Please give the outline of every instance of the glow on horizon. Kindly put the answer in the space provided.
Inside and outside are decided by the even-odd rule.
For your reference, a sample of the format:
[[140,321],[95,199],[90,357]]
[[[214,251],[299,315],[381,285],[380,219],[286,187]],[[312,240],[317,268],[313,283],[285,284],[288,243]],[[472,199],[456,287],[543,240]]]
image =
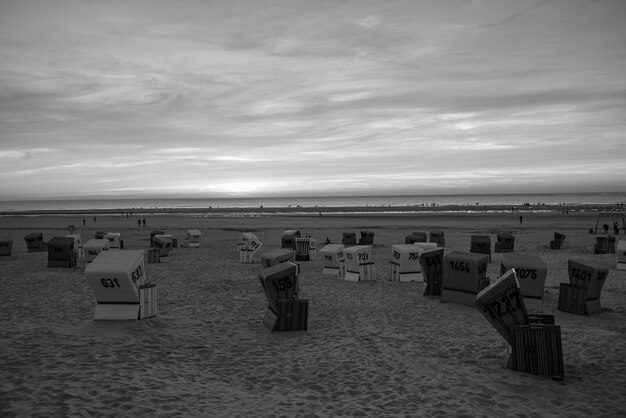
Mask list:
[[626,182],[626,28],[626,2],[569,0],[539,1],[522,0],[380,1],[237,0],[212,2],[149,0],[96,2],[20,0],[0,4],[0,200],[66,197],[174,197],[514,193],[624,191]]

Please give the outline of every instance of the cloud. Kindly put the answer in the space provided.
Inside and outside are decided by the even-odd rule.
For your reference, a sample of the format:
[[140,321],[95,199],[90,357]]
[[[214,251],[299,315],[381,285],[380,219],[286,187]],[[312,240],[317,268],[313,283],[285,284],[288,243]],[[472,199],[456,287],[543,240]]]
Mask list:
[[[106,193],[222,193],[325,192],[417,190],[421,187],[461,190],[475,185],[500,191],[506,187],[568,187],[573,183],[606,185],[597,173],[610,166],[614,177],[624,176],[626,119],[621,115],[626,106],[624,34],[619,16],[625,16],[626,8],[621,2],[522,1],[382,2],[273,1],[181,2],[152,1],[89,3],[61,0],[52,4],[28,0],[3,5],[0,21],[0,172],[16,181],[0,187],[0,196],[59,192],[79,195],[99,183]],[[154,177],[167,168],[170,176]]]

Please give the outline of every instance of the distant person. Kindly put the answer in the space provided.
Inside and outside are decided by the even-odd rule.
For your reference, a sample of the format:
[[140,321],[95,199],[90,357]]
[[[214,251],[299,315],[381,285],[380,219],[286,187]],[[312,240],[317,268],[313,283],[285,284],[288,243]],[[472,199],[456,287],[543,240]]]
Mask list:
[[145,217],[142,222],[143,222],[143,226],[145,229],[146,225],[146,222]]
[[139,219],[137,220],[138,226],[139,227],[141,227],[141,220]]
[[96,217],[94,214],[93,219],[93,221],[96,222]]
[[608,234],[609,229],[609,225],[605,223],[603,226],[604,233],[605,235]]
[[84,227],[86,225],[86,221],[84,217],[82,220],[83,224]]
[[614,233],[615,235],[619,235],[619,227],[618,222],[614,222],[613,225]]
[[520,224],[524,223],[523,222],[523,215],[522,217],[520,214],[519,219]]

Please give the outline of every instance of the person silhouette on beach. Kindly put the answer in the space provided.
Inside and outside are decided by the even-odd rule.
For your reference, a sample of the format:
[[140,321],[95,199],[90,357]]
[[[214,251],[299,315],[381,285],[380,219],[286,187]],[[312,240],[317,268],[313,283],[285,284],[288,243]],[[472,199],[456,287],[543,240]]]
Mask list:
[[139,227],[141,227],[141,220],[139,219],[137,220],[138,226]]
[[142,222],[143,222],[143,226],[145,229],[146,225],[146,222],[145,217]]
[[523,216],[520,215],[519,220],[520,224],[524,223],[523,222]]

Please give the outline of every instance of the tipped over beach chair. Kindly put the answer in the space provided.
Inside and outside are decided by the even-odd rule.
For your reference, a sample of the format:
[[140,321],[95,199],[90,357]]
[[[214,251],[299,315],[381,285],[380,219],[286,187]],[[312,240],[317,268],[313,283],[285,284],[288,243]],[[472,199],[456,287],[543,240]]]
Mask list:
[[70,237],[54,237],[47,243],[48,257],[47,267],[63,267],[72,268],[77,266],[77,262],[78,254],[74,246],[74,239]]
[[472,235],[470,243],[470,253],[484,254],[488,256],[488,261],[491,261],[491,239],[489,235]]
[[42,252],[47,250],[46,244],[43,240],[43,233],[30,233],[24,237],[27,247],[27,252]]
[[507,366],[516,371],[549,377],[558,380],[563,380],[564,372],[560,326],[554,324],[554,315],[528,315],[514,268],[503,274],[495,281],[477,295],[474,305],[510,346],[510,354]]
[[323,274],[345,275],[345,263],[344,244],[327,244],[319,250],[320,256],[323,262]]
[[557,249],[561,249],[566,236],[566,235],[563,234],[558,232],[554,232],[554,236],[553,234],[554,239],[550,241],[550,249],[556,250]]
[[558,308],[560,311],[584,315],[589,315],[602,313],[603,309],[600,302],[602,289],[609,273],[609,268],[601,264],[580,260],[570,260],[568,262],[568,271],[569,283],[560,283],[559,291]]
[[509,253],[502,255],[501,262],[500,274],[504,275],[506,271],[514,269],[525,305],[528,312],[539,313],[543,312],[543,298],[548,269],[547,265],[539,256]]
[[443,255],[443,281],[440,301],[443,303],[455,303],[473,307],[476,296],[482,290],[489,285],[489,280],[486,275],[489,259],[487,254],[479,254],[468,252],[454,251]]
[[85,276],[96,298],[96,305],[93,320],[134,320],[157,316],[157,305],[156,284],[147,282],[145,274],[144,256],[142,250],[102,251],[85,269]]
[[306,299],[299,299],[298,294],[299,287],[298,280],[297,267],[294,263],[288,262],[284,262],[268,268],[264,269],[259,273],[258,277],[265,294],[268,306],[264,318],[263,322],[270,331],[296,331],[307,330],[308,326],[308,311],[309,301]]
[[374,263],[371,259],[371,255],[372,247],[370,246],[358,245],[344,249],[345,261],[345,274],[344,279],[348,281],[363,281],[374,280]]
[[262,242],[251,232],[247,232],[242,234],[242,242],[236,245],[239,252],[239,262],[244,263],[250,263],[250,264],[255,262],[255,256],[262,246]]
[[443,262],[444,248],[438,248],[436,249],[432,249],[419,253],[418,257],[424,281],[426,284],[423,294],[425,296],[436,296],[440,297],[441,295],[443,280]]

